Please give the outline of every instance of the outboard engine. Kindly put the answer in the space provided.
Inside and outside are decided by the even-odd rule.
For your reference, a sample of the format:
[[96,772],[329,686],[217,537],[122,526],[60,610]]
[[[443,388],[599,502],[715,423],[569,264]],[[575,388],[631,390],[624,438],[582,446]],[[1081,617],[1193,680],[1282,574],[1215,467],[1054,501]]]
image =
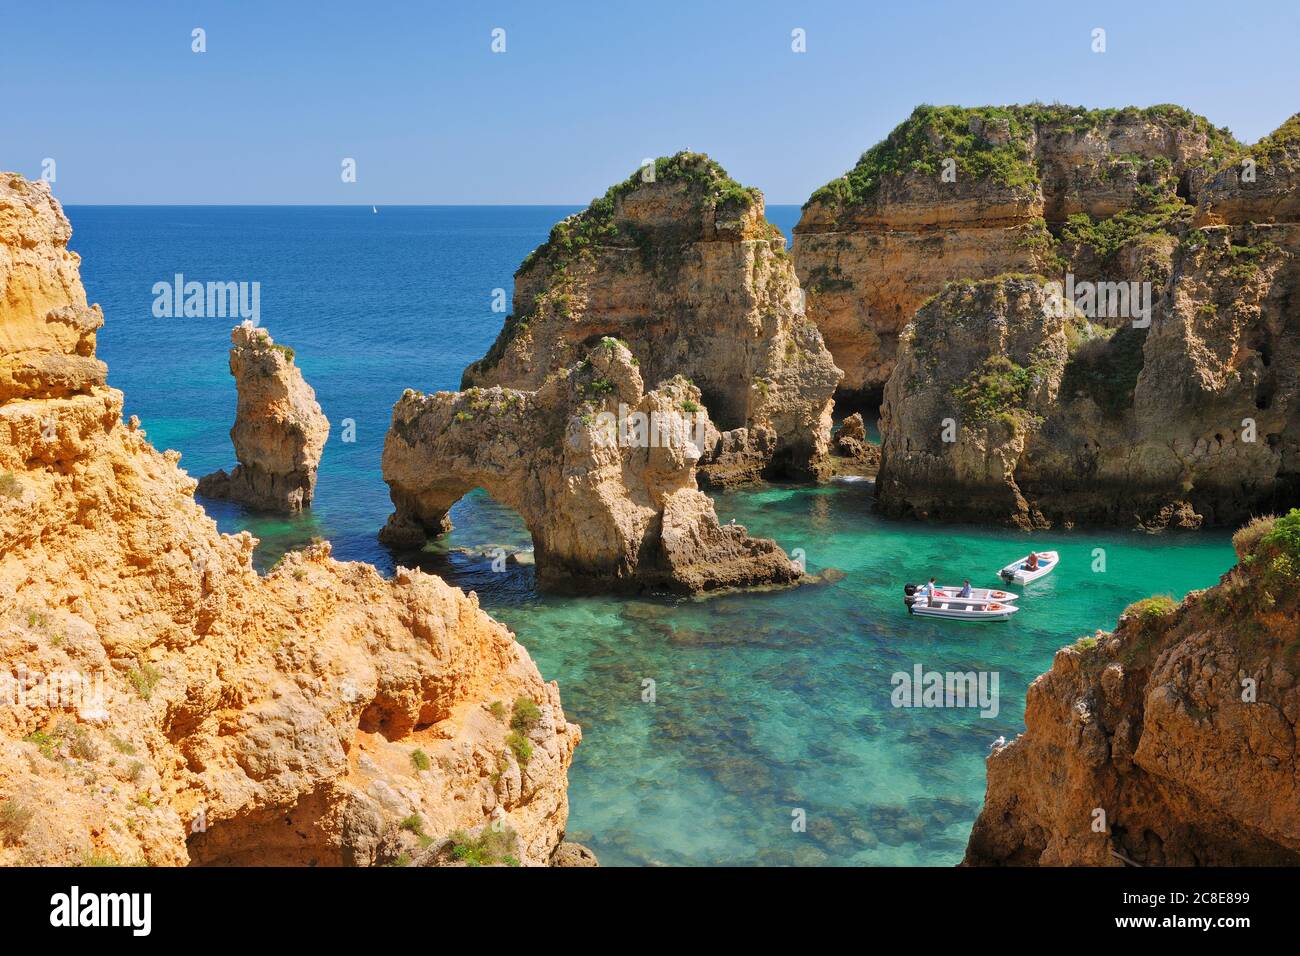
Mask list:
[[914,604],[917,602],[916,593],[918,589],[917,585],[909,583],[904,585],[904,602],[910,613]]

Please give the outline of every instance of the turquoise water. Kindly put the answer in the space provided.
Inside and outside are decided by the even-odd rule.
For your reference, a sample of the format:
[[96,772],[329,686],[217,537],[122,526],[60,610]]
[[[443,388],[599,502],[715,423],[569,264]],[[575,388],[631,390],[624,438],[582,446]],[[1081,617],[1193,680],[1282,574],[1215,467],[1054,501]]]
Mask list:
[[[559,680],[568,716],[583,725],[585,735],[570,773],[570,836],[592,846],[606,864],[952,864],[959,860],[984,791],[984,756],[992,739],[1021,731],[1025,689],[1061,645],[1112,622],[1129,602],[1152,593],[1181,594],[1211,584],[1233,561],[1228,535],[1162,536],[1074,531],[1036,534],[882,521],[872,514],[869,483],[740,491],[716,496],[719,514],[805,554],[810,572],[835,567],[845,576],[831,584],[698,600],[567,598],[537,595],[527,561],[492,572],[490,550],[526,551],[531,544],[519,518],[476,491],[452,509],[456,530],[424,554],[423,566],[480,595],[484,607],[513,627],[547,678]],[[224,531],[248,528],[261,539],[259,564],[320,534],[331,539],[339,558],[370,561],[390,571],[394,560],[374,539],[390,509],[378,462],[392,404],[405,388],[455,388],[463,366],[484,353],[502,321],[489,307],[493,287],[509,289],[512,270],[566,208],[353,208],[72,208],[69,213],[89,295],[106,309],[100,353],[157,447],[175,447],[194,476],[230,464],[234,390],[226,369],[227,319],[153,319],[151,285],[182,271],[188,278],[262,281],[262,321],[278,340],[290,343],[333,425],[312,514],[290,520],[266,519],[225,503],[208,506]],[[1022,610],[1011,622],[980,625],[910,619],[901,601],[902,584],[926,577],[995,585],[995,570],[1032,547],[1061,551],[1060,570],[1023,590]],[[908,709],[891,707],[892,674],[924,669],[997,673],[999,713],[986,719],[973,709]],[[789,232],[798,209],[774,206],[771,218]],[[339,442],[341,420],[351,416],[358,426],[355,444]],[[806,833],[791,829],[799,810],[806,816]]]

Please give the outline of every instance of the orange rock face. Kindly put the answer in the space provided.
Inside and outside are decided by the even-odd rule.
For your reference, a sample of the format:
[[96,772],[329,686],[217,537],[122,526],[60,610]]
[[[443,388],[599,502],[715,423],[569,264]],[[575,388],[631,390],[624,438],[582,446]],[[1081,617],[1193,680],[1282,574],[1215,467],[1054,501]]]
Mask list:
[[521,514],[534,540],[538,585],[550,589],[593,591],[667,589],[687,593],[720,588],[793,583],[802,574],[773,540],[751,538],[741,526],[719,524],[711,499],[696,488],[697,462],[718,436],[701,404],[700,390],[678,375],[647,392],[631,350],[609,337],[578,364],[549,377],[536,391],[483,387],[428,395],[408,391],[395,407],[383,454],[383,473],[396,508],[380,538],[394,547],[422,547],[427,536],[449,530],[448,509],[467,492],[479,486]]
[[318,466],[329,431],[329,423],[316,400],[314,390],[307,384],[295,363],[293,351],[275,344],[267,331],[246,322],[233,330],[229,365],[238,390],[237,418],[230,434],[240,464],[229,475],[223,470],[200,478],[198,493],[204,496],[233,499],[257,509],[294,514],[310,504],[314,494]]
[[765,219],[762,195],[730,180],[719,166],[701,154],[682,153],[656,164],[657,177],[647,182],[638,172],[579,214],[556,225],[548,242],[529,256],[515,275],[514,310],[489,354],[466,369],[463,384],[534,390],[550,375],[575,364],[604,335],[621,339],[639,362],[646,382],[655,383],[683,374],[699,388],[710,416],[748,465],[738,468],[735,459],[716,470],[706,460],[701,472],[721,484],[766,475],[816,476],[824,470],[831,424],[831,396],[840,375],[815,325],[805,316],[793,266],[780,231]]
[[[564,718],[559,697],[508,630],[480,610],[476,599],[425,573],[402,571],[390,582],[367,565],[335,562],[326,543],[289,555],[266,577],[252,568],[253,537],[222,535],[194,500],[195,482],[177,467],[179,454],[153,450],[136,423],[121,422],[122,393],[103,385],[103,367],[93,356],[93,326],[68,241],[70,226],[44,185],[0,176],[0,364],[6,385],[0,395],[0,685],[10,705],[0,709],[0,864],[371,864],[404,861],[459,829],[472,834],[496,822],[520,863],[544,864],[562,839],[567,813],[566,772],[581,732]],[[529,715],[510,742],[512,711]]]
[[1112,634],[1101,633],[1058,651],[1051,670],[1032,683],[1026,701],[1026,732],[988,758],[988,793],[967,847],[965,865],[1300,865],[1300,792],[1296,735],[1300,712],[1295,649],[1300,639],[1293,564],[1276,564],[1279,551],[1255,547],[1252,559],[1229,572],[1215,588],[1189,595],[1181,606],[1154,598],[1131,607]]
[[[895,364],[898,336],[920,306],[950,281],[987,279],[1005,273],[1056,273],[1063,270],[1048,232],[1079,213],[1100,220],[1140,205],[1144,189],[1160,183],[1193,201],[1203,164],[1226,136],[1200,118],[1174,108],[1090,112],[1066,107],[1012,107],[964,110],[954,107],[921,107],[845,177],[816,192],[806,205],[796,229],[793,252],[799,277],[808,297],[808,314],[815,321],[844,377],[840,390],[850,396],[877,399]],[[1117,271],[1114,263],[1090,263],[1087,250],[1072,249],[1071,266],[1085,279]]]

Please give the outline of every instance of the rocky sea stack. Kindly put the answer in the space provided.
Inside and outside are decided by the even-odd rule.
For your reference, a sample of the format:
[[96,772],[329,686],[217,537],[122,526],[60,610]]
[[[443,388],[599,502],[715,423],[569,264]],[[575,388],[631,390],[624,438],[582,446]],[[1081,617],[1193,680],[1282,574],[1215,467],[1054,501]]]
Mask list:
[[236,500],[255,509],[293,514],[309,506],[314,494],[318,464],[331,427],[295,362],[293,349],[274,342],[268,332],[247,321],[231,331],[230,370],[235,379],[238,396],[236,420],[230,434],[239,463],[229,475],[223,469],[199,479],[198,493],[204,496]]
[[1281,518],[1257,519],[1233,537],[1241,561],[1212,589],[1191,593],[1180,605],[1166,597],[1147,598],[1127,608],[1114,633],[1099,632],[1057,652],[1052,668],[1029,686],[1024,733],[988,758],[988,793],[966,850],[966,865],[1218,866],[1237,865],[1300,865],[1300,769],[1295,740],[1300,719],[1300,510]]
[[538,584],[544,588],[572,591],[635,591],[662,589],[684,592],[794,582],[801,574],[775,542],[749,537],[742,526],[720,526],[711,500],[695,486],[701,447],[717,442],[718,435],[702,405],[700,389],[678,375],[646,393],[638,361],[626,344],[607,336],[579,363],[550,376],[535,390],[473,387],[461,392],[426,395],[410,391],[396,405],[384,448],[383,473],[396,508],[380,538],[396,548],[420,548],[429,536],[450,530],[447,512],[457,500],[477,486],[521,514],[535,545]]
[[1003,273],[1056,273],[1066,259],[1078,279],[1167,278],[1177,224],[1186,222],[1214,167],[1238,146],[1228,132],[1177,106],[1097,110],[1036,104],[1004,107],[921,106],[883,141],[867,151],[851,171],[812,194],[795,229],[794,257],[813,317],[843,373],[842,397],[874,406],[895,364],[898,335],[922,304],[948,281],[987,279]]
[[544,683],[525,649],[471,597],[426,573],[402,570],[389,582],[368,565],[334,561],[325,542],[287,556],[265,577],[253,570],[254,537],[221,534],[194,499],[195,482],[177,467],[177,452],[156,452],[136,423],[121,422],[123,394],[104,385],[104,366],[93,356],[100,311],[87,305],[66,217],[44,183],[0,173],[0,556],[0,680],[12,705],[0,709],[0,865],[399,864],[447,846],[447,860],[546,864],[563,837],[567,815],[566,772],[581,734],[564,716],[556,685]]
[[830,399],[840,375],[816,328],[803,313],[798,281],[781,232],[765,219],[762,193],[736,182],[703,154],[679,153],[636,172],[578,214],[556,225],[547,242],[528,256],[515,275],[514,310],[487,356],[467,368],[462,385],[536,389],[552,374],[579,361],[602,336],[619,337],[639,361],[645,381],[660,382],[681,374],[693,382],[721,436],[713,448],[703,449],[702,477],[719,485],[774,476],[813,477],[825,474],[830,428]]
[[[882,458],[878,505],[886,514],[978,520],[1037,527],[1090,523],[1147,527],[1237,525],[1256,513],[1288,507],[1300,494],[1300,422],[1297,418],[1300,222],[1296,219],[1300,146],[1296,118],[1254,147],[1242,147],[1190,114],[1170,108],[1082,113],[1067,123],[1054,106],[1044,114],[1012,108],[1006,128],[1027,137],[1019,154],[987,132],[1001,110],[967,111],[968,139],[946,132],[957,114],[919,112],[925,130],[944,118],[931,149],[963,155],[945,136],[971,150],[966,163],[976,175],[950,183],[914,168],[826,188],[804,213],[809,226],[832,207],[849,218],[884,209],[912,184],[954,198],[981,185],[1005,197],[1024,194],[1046,221],[962,227],[991,231],[979,262],[946,253],[942,237],[929,260],[968,276],[942,284],[903,325],[894,342],[881,412]],[[820,299],[810,274],[810,313],[832,327],[847,315],[835,302],[867,305],[854,321],[868,322],[876,281],[907,267],[856,267],[844,259],[835,280],[843,298]],[[796,252],[802,268],[837,242],[811,232]],[[889,230],[844,241],[891,245],[904,240]],[[1015,231],[1014,255],[997,254],[997,235]],[[935,237],[956,230],[933,208]],[[858,341],[875,342],[882,327],[863,327]],[[905,123],[895,150],[913,142]]]

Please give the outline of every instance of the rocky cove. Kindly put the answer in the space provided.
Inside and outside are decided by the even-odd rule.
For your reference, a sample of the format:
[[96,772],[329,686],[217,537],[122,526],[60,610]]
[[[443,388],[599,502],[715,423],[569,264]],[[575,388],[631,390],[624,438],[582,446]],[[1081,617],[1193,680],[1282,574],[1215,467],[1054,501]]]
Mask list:
[[[631,179],[559,226],[518,269],[513,313],[495,342],[466,341],[433,370],[405,365],[401,400],[395,354],[323,307],[324,322],[275,324],[334,423],[351,419],[365,441],[326,443],[304,510],[279,518],[205,500],[221,531],[252,531],[263,543],[216,536],[172,458],[157,459],[104,381],[91,311],[64,266],[33,265],[43,298],[14,296],[5,320],[25,329],[9,350],[10,418],[27,402],[102,402],[103,444],[72,444],[48,461],[24,445],[11,464],[26,509],[27,477],[147,457],[149,481],[175,484],[176,493],[145,492],[163,517],[177,494],[192,501],[166,522],[186,542],[141,541],[129,492],[96,527],[147,583],[223,548],[219,577],[147,590],[162,606],[95,596],[131,592],[78,566],[71,576],[95,583],[66,598],[51,574],[32,576],[36,539],[18,534],[6,548],[6,579],[14,588],[14,655],[58,656],[67,636],[120,628],[126,605],[146,639],[102,645],[159,776],[74,789],[139,828],[139,798],[164,809],[149,836],[33,832],[6,853],[108,854],[168,862],[412,862],[430,837],[481,832],[503,810],[521,863],[547,862],[568,829],[610,863],[772,863],[1113,862],[1107,848],[1148,861],[1288,862],[1296,850],[1295,794],[1275,788],[1281,809],[1214,793],[1172,753],[1195,753],[1202,734],[1249,734],[1250,717],[1212,704],[1227,692],[1165,665],[1190,645],[1176,626],[1130,661],[1131,621],[1107,641],[1121,676],[1030,683],[1059,649],[1153,593],[1183,594],[1210,583],[1235,563],[1224,530],[1155,539],[1131,528],[1234,524],[1293,502],[1294,446],[1289,149],[1284,127],[1262,198],[1239,199],[1226,170],[1236,147],[1198,118],[1144,114],[1058,119],[972,110],[956,128],[914,116],[898,139],[943,149],[954,128],[965,214],[947,210],[937,191],[907,215],[988,258],[932,287],[893,265],[815,264],[801,249],[829,197],[804,208],[792,257],[756,194],[692,153],[664,159],[653,184]],[[1147,185],[1187,207],[1123,242],[1170,253],[1157,300],[1128,402],[1101,395],[1080,370],[1134,361],[1130,330],[1052,310],[1045,294],[1056,259],[1085,275],[1091,233],[1145,201]],[[1047,592],[1054,611],[979,644],[902,618],[896,592],[917,566],[951,578],[1023,551],[1023,528],[1049,529],[1074,568]],[[1072,842],[1075,822],[1014,789],[1052,780],[1067,710],[1104,701],[1077,759],[1102,776],[1127,822],[1111,844]],[[888,707],[889,674],[919,662],[1001,672],[1006,699],[994,721],[970,713],[905,714]],[[56,767],[116,779],[135,763],[78,757],[78,722],[13,728],[8,743],[29,769],[9,787],[29,810],[65,787],[30,758],[50,739]],[[151,437],[193,455],[197,474],[231,457],[216,421],[188,422],[159,403],[121,340],[108,364],[134,380]],[[1229,626],[1212,653],[1261,675],[1282,735],[1296,723],[1286,613],[1269,616],[1247,658]],[[708,412],[707,440],[612,452],[583,431],[619,403],[669,416]],[[825,303],[869,282],[904,283],[919,297],[894,338],[869,304],[857,345],[842,347],[844,319]],[[58,261],[67,228],[33,186],[14,184],[14,224]],[[1029,124],[1036,180],[980,183],[981,154],[1020,144]],[[832,435],[832,395],[849,407],[883,397],[878,454],[859,432]],[[277,745],[277,728],[319,725],[334,728],[310,767]],[[866,202],[922,184],[926,155],[902,154]],[[41,339],[25,314],[79,314],[80,339]],[[1015,253],[999,260],[996,242],[958,234],[1000,201],[1007,207],[977,227],[1012,232]],[[989,804],[979,814],[988,739],[1017,734],[1027,699],[1029,733],[989,762]],[[298,223],[330,270],[329,240],[357,222]],[[1148,408],[1188,415],[1191,438],[1157,436]],[[402,679],[334,688],[341,674],[379,662]],[[199,695],[184,682],[193,659],[231,684]],[[178,843],[176,821],[201,804],[211,830]],[[106,754],[135,730],[108,726],[84,750]],[[818,481],[876,468],[880,487]],[[528,756],[509,740],[525,699]],[[265,835],[287,818],[300,842],[282,846]],[[233,390],[208,368],[195,373],[196,388]],[[1255,544],[1267,565],[1287,556],[1283,543]],[[570,590],[634,591],[632,598],[567,596]],[[1257,419],[1259,448],[1239,437],[1244,417]],[[807,838],[789,829],[793,810],[808,811]],[[1142,744],[1145,715],[1169,731]],[[1269,588],[1240,570],[1233,589]],[[330,549],[395,575],[334,561]],[[950,417],[960,440],[944,444],[938,427]],[[204,727],[243,727],[233,744]],[[294,684],[323,718],[278,686]],[[1013,758],[1035,769],[1002,775]]]

